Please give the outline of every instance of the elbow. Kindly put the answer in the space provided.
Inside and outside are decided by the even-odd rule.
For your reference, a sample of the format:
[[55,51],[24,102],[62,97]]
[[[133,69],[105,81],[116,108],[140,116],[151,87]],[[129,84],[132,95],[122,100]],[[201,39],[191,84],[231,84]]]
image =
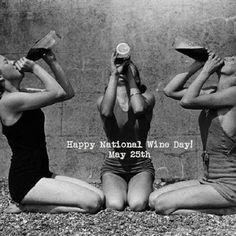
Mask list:
[[71,89],[67,96],[68,96],[68,99],[70,99],[74,97],[75,96],[75,92],[74,89]]
[[67,95],[65,91],[61,88],[61,89],[56,90],[55,93],[55,98],[58,100],[63,100],[66,96]]
[[189,99],[183,98],[180,100],[180,104],[182,107],[187,109],[192,107],[192,101]]
[[113,112],[107,109],[103,108],[102,110],[101,108],[101,115],[104,117],[111,117],[113,114]]
[[171,97],[172,93],[172,91],[166,87],[163,89],[164,94],[168,97]]
[[64,97],[64,100],[68,100],[74,97],[75,95],[74,91],[68,93],[66,93]]
[[75,95],[74,91],[67,93],[62,89],[61,90],[57,92],[57,99],[61,101],[69,100],[70,99],[74,97]]

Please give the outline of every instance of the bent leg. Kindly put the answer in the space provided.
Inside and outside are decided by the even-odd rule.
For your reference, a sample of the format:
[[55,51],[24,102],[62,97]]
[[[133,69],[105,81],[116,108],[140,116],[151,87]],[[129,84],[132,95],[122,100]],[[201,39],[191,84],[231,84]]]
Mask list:
[[65,206],[51,205],[32,205],[14,204],[10,204],[4,212],[7,213],[13,213],[15,214],[23,212],[27,212],[42,213],[66,213],[73,212],[86,213],[86,210],[82,209],[83,208]]
[[129,180],[128,191],[128,203],[132,211],[142,211],[146,209],[148,203],[148,199],[150,194],[153,190],[153,183],[154,179],[152,174],[148,172],[145,171],[138,174],[131,178],[130,182]]
[[190,214],[198,212],[199,214],[199,212],[208,214],[223,215],[229,215],[236,214],[236,206],[232,206],[230,207],[221,208],[213,209],[205,209],[189,210],[178,210],[172,213],[173,214]]
[[[66,211],[67,207],[69,212],[77,207],[76,211],[83,212],[88,212],[93,213],[98,211],[101,207],[102,203],[101,199],[99,195],[93,191],[79,185],[65,181],[62,181],[50,178],[41,178],[36,184],[33,188],[29,191],[21,202],[25,209],[30,209],[30,206],[35,209],[32,211],[37,211],[36,207],[38,204],[38,210],[41,212],[45,212],[44,205],[47,205],[48,209],[51,209],[57,207],[56,213],[61,209],[63,209],[62,212]],[[48,205],[54,206],[52,207]]]
[[103,174],[102,179],[102,185],[105,196],[106,207],[112,209],[117,210],[119,211],[124,210],[126,203],[127,187],[127,184],[125,180],[121,177],[117,175],[110,172],[107,172]]
[[152,208],[154,208],[154,203],[156,198],[162,194],[167,192],[177,190],[182,188],[189,187],[197,185],[201,185],[200,184],[198,180],[189,180],[187,181],[183,181],[172,184],[167,185],[156,190],[151,193],[149,197],[149,206]]
[[57,180],[66,181],[67,181],[78,185],[89,189],[95,192],[100,196],[102,201],[104,201],[104,196],[103,192],[99,189],[88,183],[79,179],[74,178],[65,176],[57,175],[56,174],[54,178]]
[[[214,209],[214,214],[216,214],[217,209],[225,208],[234,206],[233,202],[230,202],[220,195],[212,186],[208,185],[196,185],[194,186],[186,187],[164,193],[158,196],[154,201],[154,206],[157,213],[162,214],[169,214],[177,212],[177,210],[194,210],[199,211],[207,209]],[[182,213],[181,211],[178,212]]]

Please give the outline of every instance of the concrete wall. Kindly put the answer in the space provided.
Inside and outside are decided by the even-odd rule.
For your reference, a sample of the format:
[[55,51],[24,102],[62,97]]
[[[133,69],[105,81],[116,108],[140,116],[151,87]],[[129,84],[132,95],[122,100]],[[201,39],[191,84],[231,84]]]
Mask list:
[[[97,98],[103,93],[108,77],[110,55],[116,44],[122,41],[128,42],[132,48],[132,58],[139,67],[143,81],[156,96],[156,106],[149,136],[149,140],[156,140],[160,142],[168,142],[171,147],[150,149],[155,167],[157,178],[193,178],[202,173],[202,165],[200,156],[201,144],[197,122],[199,111],[191,111],[182,109],[176,102],[165,97],[163,93],[163,88],[171,77],[178,72],[183,71],[185,67],[191,63],[190,59],[173,50],[172,45],[174,38],[178,35],[197,41],[219,52],[222,56],[236,53],[235,35],[236,31],[236,20],[235,16],[236,0],[108,0],[68,0],[0,0],[0,52],[10,58],[16,59],[25,55],[32,43],[52,29],[55,29],[63,38],[55,49],[57,55],[76,91],[76,95],[72,100],[43,109],[46,114],[46,131],[51,167],[54,171],[92,181],[99,181],[99,171],[107,151],[99,149],[99,140],[106,140],[95,104]],[[11,153],[4,136],[0,134],[0,176],[7,176]],[[93,150],[66,149],[67,140],[95,142],[97,147]],[[193,139],[193,147],[188,150],[172,148],[175,140],[181,142],[188,142]],[[41,86],[39,82],[29,75],[29,79],[24,80],[26,84],[32,86]]]

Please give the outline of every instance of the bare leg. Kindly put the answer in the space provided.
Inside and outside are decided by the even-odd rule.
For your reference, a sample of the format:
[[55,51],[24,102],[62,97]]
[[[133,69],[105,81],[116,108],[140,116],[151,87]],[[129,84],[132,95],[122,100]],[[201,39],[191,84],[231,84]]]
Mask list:
[[189,187],[197,185],[201,185],[200,184],[198,180],[189,180],[187,181],[183,181],[168,185],[158,189],[151,193],[149,197],[149,206],[152,208],[154,208],[155,203],[154,203],[156,198],[162,194],[167,192],[177,190],[182,188]]
[[[78,208],[74,207],[69,207],[50,205],[25,205],[27,204],[22,205],[10,204],[6,210],[4,211],[7,213],[19,213],[23,211],[28,211],[32,212],[35,211],[49,213],[68,212],[74,211],[77,212],[85,212],[85,210],[83,209]],[[82,187],[84,187],[90,190],[95,192],[95,193],[99,194],[100,197],[102,202],[104,202],[104,195],[102,191],[95,187],[91,185],[84,181],[78,179],[65,176],[56,175],[55,174],[53,178],[60,181],[65,181],[76,184]]]
[[95,192],[100,195],[102,201],[104,201],[104,196],[103,192],[99,189],[88,183],[79,179],[74,178],[65,176],[57,175],[56,174],[54,178],[57,180],[66,181],[76,184],[78,184],[80,186],[87,188]]
[[153,179],[154,181],[152,174],[148,172],[141,172],[130,179],[128,186],[128,203],[132,211],[144,211],[146,208],[148,203],[148,199],[150,194],[153,190]]
[[88,212],[93,213],[98,211],[101,207],[102,201],[99,195],[93,191],[86,188],[70,182],[62,181],[50,178],[41,178],[37,183],[26,195],[22,201],[19,209],[26,211],[55,213],[76,211],[77,212]]
[[188,214],[197,213],[195,212],[199,213],[199,212],[208,214],[223,215],[229,215],[236,214],[236,206],[231,207],[222,208],[214,209],[205,209],[189,210],[177,210],[171,214]]
[[120,210],[124,210],[126,202],[127,184],[125,180],[121,177],[115,174],[108,172],[106,172],[102,177],[102,182],[103,190],[105,195],[106,203],[106,207],[112,209],[122,211]]
[[156,212],[160,214],[170,214],[175,212],[178,213],[177,209],[178,210],[189,210],[202,211],[207,209],[209,214],[211,212],[210,209],[213,209],[215,214],[217,213],[217,209],[219,209],[219,215],[222,208],[226,208],[236,206],[227,200],[218,193],[212,186],[208,185],[196,185],[188,187],[182,188],[164,193],[158,196],[153,202]]
[[64,213],[73,212],[86,213],[86,210],[82,209],[83,208],[65,206],[49,205],[28,205],[30,204],[26,205],[18,204],[20,205],[12,204],[5,210],[5,213],[14,213],[29,212],[33,212],[38,213],[36,212],[45,213]]

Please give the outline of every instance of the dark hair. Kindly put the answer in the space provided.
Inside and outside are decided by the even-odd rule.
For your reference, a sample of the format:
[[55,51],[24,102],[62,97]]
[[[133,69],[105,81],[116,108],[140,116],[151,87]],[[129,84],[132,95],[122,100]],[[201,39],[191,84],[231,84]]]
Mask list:
[[147,90],[147,87],[143,84],[141,82],[140,74],[138,69],[136,65],[131,62],[130,64],[132,65],[131,68],[133,67],[133,70],[132,70],[134,74],[134,78],[138,88],[142,94],[143,93]]

